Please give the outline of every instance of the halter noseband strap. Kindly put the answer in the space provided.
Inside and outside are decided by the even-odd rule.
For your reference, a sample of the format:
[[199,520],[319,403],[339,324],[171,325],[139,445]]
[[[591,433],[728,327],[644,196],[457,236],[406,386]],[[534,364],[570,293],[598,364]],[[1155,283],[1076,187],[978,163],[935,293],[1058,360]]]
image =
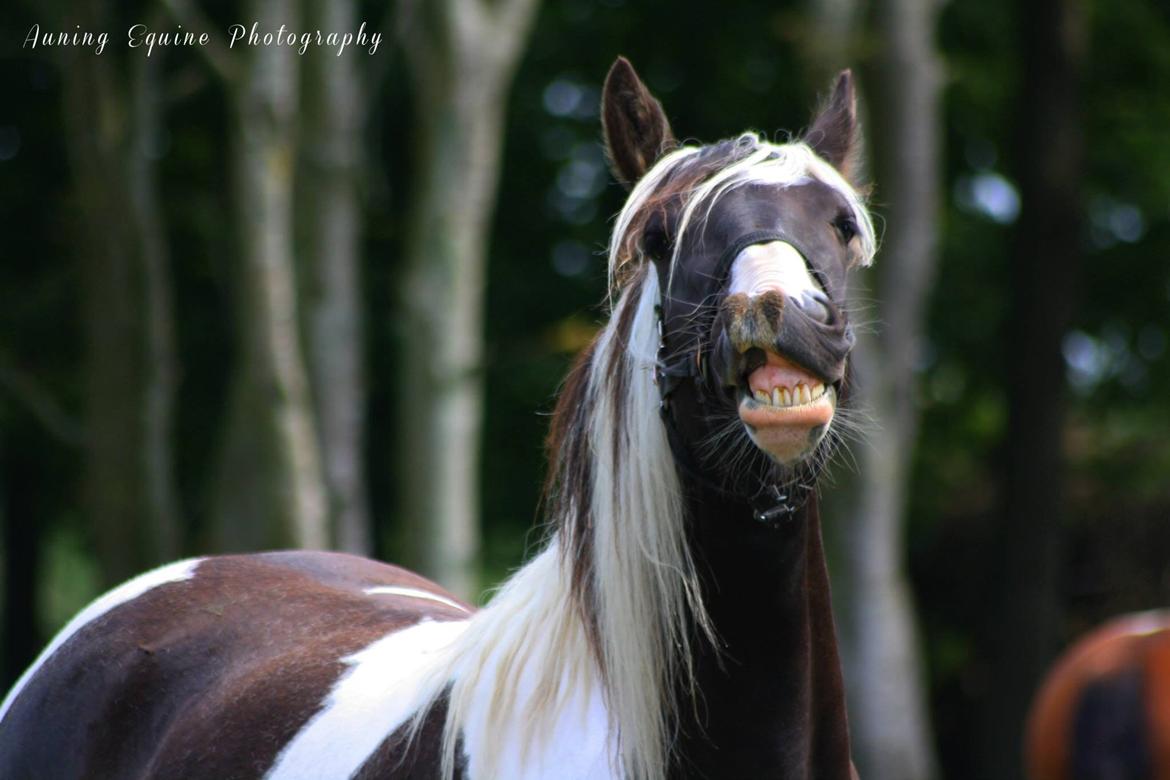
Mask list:
[[775,241],[783,241],[791,244],[794,240],[785,233],[777,230],[758,230],[744,234],[731,244],[727,248],[721,255],[715,270],[715,279],[725,279],[729,276],[732,264],[742,251],[753,245],[768,243]]

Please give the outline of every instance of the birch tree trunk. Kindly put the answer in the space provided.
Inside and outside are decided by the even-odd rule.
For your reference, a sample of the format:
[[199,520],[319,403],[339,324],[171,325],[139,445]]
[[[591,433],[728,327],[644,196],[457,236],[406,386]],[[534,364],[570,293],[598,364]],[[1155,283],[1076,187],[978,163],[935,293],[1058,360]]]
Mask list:
[[475,565],[478,553],[479,454],[482,413],[482,319],[488,230],[496,193],[505,103],[510,82],[534,14],[537,0],[404,0],[400,7],[400,32],[413,80],[416,110],[416,165],[406,243],[402,295],[399,443],[398,447],[400,516],[407,530],[407,547],[412,565],[467,598],[476,592]]
[[[81,215],[81,248],[85,353],[85,459],[84,500],[105,584],[117,583],[178,553],[179,513],[174,477],[172,430],[174,388],[172,307],[165,236],[154,202],[158,196],[151,146],[158,130],[160,104],[153,88],[159,60],[133,63],[131,90],[124,89],[115,60],[69,51],[65,64],[66,134]],[[100,29],[113,16],[107,3],[91,2],[80,6],[81,15],[94,23],[86,29]]]
[[1007,366],[1008,423],[1004,448],[1003,492],[994,548],[1002,557],[989,563],[989,609],[982,636],[991,682],[980,711],[979,776],[1012,779],[1023,775],[1022,735],[1028,707],[1047,665],[1052,662],[1059,647],[1060,570],[1064,535],[1064,495],[1065,365],[1061,350],[1063,338],[1071,326],[1078,283],[1082,273],[1083,212],[1081,203],[1084,147],[1079,92],[1087,44],[1085,6],[1082,0],[1039,0],[1021,5],[1022,92],[1019,105],[1016,165],[1021,191],[1021,212],[1014,239],[1011,302],[1003,349]]
[[[368,555],[372,541],[364,466],[364,437],[366,390],[363,325],[360,310],[361,209],[359,191],[367,95],[362,74],[355,65],[353,51],[338,57],[321,51],[303,59],[305,70],[298,196],[304,242],[303,271],[304,330],[327,493],[327,509],[331,536],[337,549]],[[356,30],[357,15],[354,0],[317,0],[307,3],[306,29]]]
[[861,442],[853,447],[858,472],[838,471],[837,497],[829,503],[833,517],[826,525],[840,564],[834,569],[855,759],[860,775],[868,780],[922,780],[938,776],[922,656],[912,597],[905,575],[904,525],[911,466],[918,426],[916,361],[922,353],[926,306],[935,276],[940,174],[940,67],[934,51],[936,0],[877,0],[873,9],[877,37],[884,44],[875,57],[868,123],[875,143],[874,176],[885,217],[884,243],[875,266],[859,286],[876,299],[876,310],[865,315],[880,324],[860,330],[853,366],[854,405],[872,417]]
[[[234,116],[233,167],[240,247],[236,285],[237,354],[215,495],[214,536],[219,549],[240,550],[280,547],[326,548],[328,542],[324,481],[300,337],[293,253],[293,190],[299,59],[293,46],[251,46],[237,55],[247,60],[235,81],[228,83]],[[254,0],[243,17],[272,28],[299,18],[299,5],[293,0]]]

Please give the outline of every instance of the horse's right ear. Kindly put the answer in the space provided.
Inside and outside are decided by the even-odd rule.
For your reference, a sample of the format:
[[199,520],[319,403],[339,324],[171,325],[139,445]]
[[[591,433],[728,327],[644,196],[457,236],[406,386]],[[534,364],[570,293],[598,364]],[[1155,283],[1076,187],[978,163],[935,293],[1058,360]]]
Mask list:
[[630,189],[661,156],[675,146],[676,142],[661,104],[649,91],[637,75],[629,61],[619,56],[609,71],[604,85],[601,105],[602,121],[607,152],[615,178]]
[[858,173],[860,152],[860,137],[854,80],[850,70],[844,70],[837,77],[832,94],[812,123],[803,140],[820,156],[831,164],[850,182],[856,184],[855,179]]

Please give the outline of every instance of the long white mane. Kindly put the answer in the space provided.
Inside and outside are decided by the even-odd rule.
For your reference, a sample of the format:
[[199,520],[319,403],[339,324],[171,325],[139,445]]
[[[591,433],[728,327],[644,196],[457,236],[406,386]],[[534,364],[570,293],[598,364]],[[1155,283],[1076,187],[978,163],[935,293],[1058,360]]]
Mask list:
[[[488,776],[495,776],[505,735],[521,733],[529,745],[545,737],[566,704],[599,689],[608,715],[613,773],[639,779],[664,777],[669,760],[680,690],[693,692],[691,641],[714,641],[685,532],[682,489],[659,412],[659,392],[653,380],[659,338],[656,308],[661,298],[659,274],[629,239],[640,215],[665,182],[680,180],[700,149],[685,146],[664,157],[636,185],[617,220],[609,250],[611,317],[588,354],[575,409],[561,409],[576,416],[550,466],[554,473],[549,522],[553,530],[545,548],[511,578],[446,651],[428,677],[415,729],[429,706],[446,696],[447,708],[443,747],[443,776],[452,777],[460,735],[472,720],[488,731],[473,762]],[[815,178],[841,191],[853,208],[861,231],[864,263],[874,254],[874,234],[868,213],[844,178],[803,144],[771,145],[750,134],[739,139],[749,150],[716,172],[686,186],[680,234],[696,219],[702,221],[718,197],[746,181],[793,184]],[[482,718],[483,697],[490,697],[490,718]]]

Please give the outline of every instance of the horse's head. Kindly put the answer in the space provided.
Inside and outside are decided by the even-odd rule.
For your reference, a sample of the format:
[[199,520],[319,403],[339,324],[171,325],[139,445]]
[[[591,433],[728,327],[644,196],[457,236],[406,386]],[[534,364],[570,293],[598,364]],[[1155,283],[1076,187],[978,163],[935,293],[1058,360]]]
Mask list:
[[[853,81],[848,71],[839,76],[830,99],[800,143],[772,144],[751,133],[706,147],[677,146],[662,108],[623,58],[616,61],[606,81],[602,109],[607,146],[616,176],[633,190],[619,218],[610,254],[615,287],[637,274],[658,273],[662,337],[657,376],[672,437],[734,484],[745,470],[771,482],[791,480],[824,449],[837,413],[854,338],[844,306],[848,270],[871,261],[875,246],[872,223],[850,181],[858,138]],[[763,452],[768,458],[739,458],[736,454]]]

